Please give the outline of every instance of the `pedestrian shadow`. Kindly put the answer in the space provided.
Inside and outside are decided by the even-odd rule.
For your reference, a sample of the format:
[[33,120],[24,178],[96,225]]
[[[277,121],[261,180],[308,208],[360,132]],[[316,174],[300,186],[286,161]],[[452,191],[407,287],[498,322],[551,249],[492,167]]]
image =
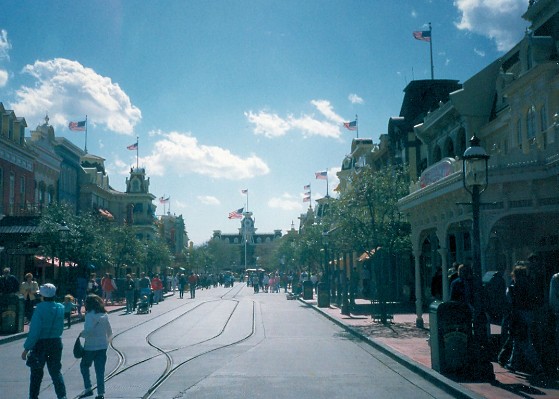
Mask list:
[[429,336],[429,330],[419,328],[413,323],[386,323],[386,324],[375,322],[368,323],[370,324],[359,326],[353,326],[357,331],[366,336],[373,338],[400,338],[404,339],[417,338],[423,338],[427,339]]
[[517,396],[528,399],[532,399],[534,395],[542,396],[546,396],[545,392],[532,385],[528,385],[520,383],[510,384],[506,384],[496,381],[491,384],[496,387],[510,392]]

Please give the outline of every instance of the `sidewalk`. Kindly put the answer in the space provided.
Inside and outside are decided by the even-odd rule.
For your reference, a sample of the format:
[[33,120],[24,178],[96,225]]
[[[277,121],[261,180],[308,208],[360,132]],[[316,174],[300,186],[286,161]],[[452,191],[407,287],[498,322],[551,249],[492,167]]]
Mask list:
[[[431,368],[431,353],[428,341],[429,333],[429,317],[428,313],[423,314],[424,329],[416,328],[416,315],[411,313],[399,314],[394,314],[392,322],[387,325],[375,321],[371,318],[370,313],[360,312],[352,313],[348,316],[341,314],[341,310],[333,304],[328,308],[317,308],[316,295],[314,300],[299,300],[310,306],[347,330],[411,369],[425,378],[446,388],[457,397],[466,398],[510,399],[525,398],[559,398],[559,382],[555,379],[536,384],[529,382],[525,375],[512,373],[502,367],[497,363],[492,363],[496,378],[494,383],[467,383],[454,381],[442,375]],[[357,307],[362,310],[371,310],[370,301],[363,300],[356,300]]]

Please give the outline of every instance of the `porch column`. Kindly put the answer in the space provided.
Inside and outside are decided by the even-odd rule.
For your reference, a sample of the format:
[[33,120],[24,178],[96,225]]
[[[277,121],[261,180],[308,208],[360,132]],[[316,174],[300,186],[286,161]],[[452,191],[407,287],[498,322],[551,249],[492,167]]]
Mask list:
[[[420,328],[424,328],[424,322],[422,317],[423,313],[422,311],[423,307],[422,289],[421,280],[421,273],[420,260],[421,250],[417,247],[414,251],[415,273],[415,284],[416,306],[416,327]],[[418,247],[418,244],[414,245]]]
[[448,252],[446,234],[447,236],[447,228],[437,228],[437,232],[436,232],[439,243],[439,247],[438,251],[440,255],[441,259],[441,265],[443,276],[442,280],[442,284],[443,296],[442,297],[443,301],[448,301],[450,296],[449,288],[448,271]]

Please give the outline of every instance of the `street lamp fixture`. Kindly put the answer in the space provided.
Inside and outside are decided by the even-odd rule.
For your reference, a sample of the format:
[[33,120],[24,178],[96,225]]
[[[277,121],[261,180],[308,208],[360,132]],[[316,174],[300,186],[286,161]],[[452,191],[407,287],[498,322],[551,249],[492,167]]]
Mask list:
[[488,187],[488,164],[489,156],[481,145],[478,137],[474,135],[470,141],[470,146],[464,151],[462,174],[464,187],[472,197],[472,265],[474,301],[473,324],[474,353],[472,359],[476,364],[472,364],[472,375],[477,380],[491,381],[495,379],[493,367],[488,356],[490,352],[488,333],[488,321],[485,311],[483,299],[481,260],[480,228],[479,224],[480,218],[480,196]]

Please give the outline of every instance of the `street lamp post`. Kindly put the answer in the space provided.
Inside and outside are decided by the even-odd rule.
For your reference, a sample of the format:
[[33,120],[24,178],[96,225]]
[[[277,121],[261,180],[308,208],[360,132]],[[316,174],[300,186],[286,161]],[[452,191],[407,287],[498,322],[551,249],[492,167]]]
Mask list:
[[68,237],[70,230],[65,223],[58,226],[59,239],[61,246],[60,257],[59,261],[60,281],[63,285],[61,288],[60,292],[64,292],[63,290],[67,288],[66,286],[67,282],[67,271],[65,267],[65,254]]
[[326,283],[325,288],[327,292],[327,298],[326,302],[325,307],[330,306],[330,279],[331,281],[328,255],[329,235],[328,231],[324,231],[322,234],[322,243],[324,250],[324,269],[325,277],[323,282]]
[[482,282],[481,257],[480,230],[480,195],[488,187],[488,164],[489,156],[481,145],[479,138],[474,135],[470,141],[470,145],[463,154],[463,163],[462,174],[464,188],[471,194],[472,200],[472,262],[474,302],[473,323],[474,355],[473,353],[472,375],[478,380],[494,380],[495,376],[492,365],[488,357],[490,351],[488,335],[488,321],[485,312]]

